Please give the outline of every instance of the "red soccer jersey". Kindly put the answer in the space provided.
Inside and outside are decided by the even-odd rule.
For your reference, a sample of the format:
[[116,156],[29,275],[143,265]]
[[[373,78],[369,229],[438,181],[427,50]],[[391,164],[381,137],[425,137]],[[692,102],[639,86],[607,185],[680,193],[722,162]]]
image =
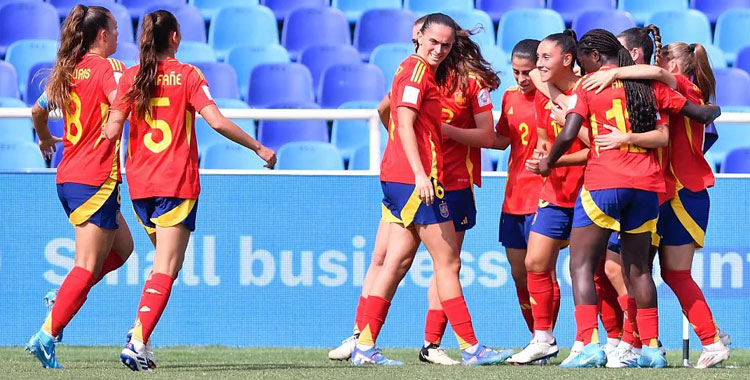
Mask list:
[[413,126],[421,162],[427,176],[442,181],[442,155],[440,143],[442,139],[441,120],[441,108],[440,94],[436,84],[433,71],[424,59],[416,55],[411,55],[401,63],[397,70],[393,80],[390,94],[391,106],[390,124],[388,130],[388,141],[381,164],[381,181],[409,184],[414,184],[414,175],[407,160],[398,131],[398,120],[397,113],[398,107],[408,107],[417,110],[417,116]]
[[[138,199],[153,197],[174,197],[186,199],[197,199],[200,192],[198,168],[198,151],[194,128],[195,113],[208,105],[215,104],[210,95],[207,82],[200,71],[192,65],[184,64],[174,59],[167,59],[158,63],[156,85],[150,100],[151,108],[151,116],[146,116],[138,120],[132,114],[127,159],[126,163],[127,175],[131,198]],[[140,65],[129,68],[119,86],[116,104],[113,108],[128,114],[134,105],[124,101],[123,97],[130,89]]]
[[[458,89],[452,94],[441,94],[442,112],[442,122],[463,129],[470,129],[477,128],[474,116],[483,112],[492,111],[493,106],[488,89],[482,86],[479,79],[473,75],[469,75],[467,79],[467,87],[464,93]],[[446,190],[459,190],[471,187],[474,184],[481,187],[481,149],[468,146],[443,136],[441,147],[443,154],[443,184]]]
[[541,176],[535,175],[526,169],[525,162],[533,156],[533,152],[537,145],[537,135],[535,105],[535,93],[528,95],[524,94],[517,85],[506,90],[502,100],[502,114],[496,126],[496,132],[510,139],[510,157],[508,167],[508,175],[505,190],[505,197],[502,209],[503,213],[518,215],[532,214],[536,212],[539,196],[544,182]]
[[75,66],[69,107],[64,113],[65,131],[63,139],[64,152],[63,157],[58,166],[56,184],[76,183],[100,187],[108,177],[121,181],[118,153],[120,141],[112,142],[100,135],[108,115],[110,106],[107,95],[117,89],[117,82],[125,70],[124,65],[116,59],[103,57],[93,53],[87,53]]
[[[579,192],[583,183],[584,166],[555,167],[544,181],[541,193],[539,198],[544,201],[560,207],[573,208]],[[550,144],[546,149],[550,149],[557,136],[562,130],[562,126],[555,121],[551,115],[551,100],[539,91],[537,91],[535,99],[536,119],[538,128],[543,128],[547,134]],[[578,139],[575,139],[571,146],[565,154],[570,154],[586,148],[585,144]],[[571,95],[576,87],[563,92],[567,95]]]

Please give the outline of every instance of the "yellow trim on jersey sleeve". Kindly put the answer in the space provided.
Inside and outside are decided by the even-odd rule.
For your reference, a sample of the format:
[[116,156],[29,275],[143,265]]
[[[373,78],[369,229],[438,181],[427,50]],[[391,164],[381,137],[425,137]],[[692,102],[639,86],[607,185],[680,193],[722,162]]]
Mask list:
[[683,204],[679,195],[679,191],[683,188],[679,183],[673,199],[670,200],[670,204],[676,216],[684,228],[686,229],[693,239],[696,245],[700,248],[704,247],[705,236],[705,232],[690,215]]
[[83,224],[100,209],[113,193],[116,187],[117,183],[116,179],[108,178],[97,191],[96,193],[80,206],[71,212],[69,219],[70,223],[76,226]]
[[155,218],[150,219],[153,223],[160,227],[171,227],[179,224],[186,219],[193,209],[196,203],[196,199],[185,199],[180,205],[169,211]]
[[189,64],[190,67],[194,69],[197,74],[198,74],[200,79],[203,81],[205,81],[205,76],[203,75],[201,70],[197,67]]
[[411,81],[415,83],[420,84],[426,70],[426,64],[425,64],[420,61],[416,63],[413,69],[412,75],[410,78]]
[[602,211],[596,204],[591,196],[591,193],[583,187],[582,187],[580,195],[582,205],[587,215],[592,221],[596,225],[603,228],[619,232],[620,230],[620,223],[616,220]]
[[582,82],[583,80],[583,78],[579,78],[574,85],[572,89],[572,91],[578,90],[577,89]]

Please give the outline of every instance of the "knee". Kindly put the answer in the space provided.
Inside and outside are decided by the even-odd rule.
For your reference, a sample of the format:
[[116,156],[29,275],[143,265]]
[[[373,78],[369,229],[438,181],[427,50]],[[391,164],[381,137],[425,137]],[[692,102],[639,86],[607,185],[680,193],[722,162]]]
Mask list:
[[606,260],[605,263],[604,272],[605,270],[605,275],[610,279],[616,279],[621,277],[622,275],[622,271],[620,265],[610,260]]
[[384,249],[377,249],[373,251],[373,254],[371,262],[371,266],[382,267],[384,264],[385,259],[386,255],[386,250]]
[[524,262],[525,266],[525,270],[529,272],[544,272],[548,270],[548,264],[545,259],[544,261],[538,257],[530,255],[527,255]]
[[395,260],[382,263],[382,270],[388,273],[390,273],[399,277],[403,277],[411,266],[413,261],[413,257],[409,256],[399,260]]
[[677,284],[687,280],[688,281],[692,279],[691,272],[688,270],[670,270],[665,268],[661,268],[661,276],[665,283],[671,288],[675,287]]
[[448,273],[457,275],[460,271],[461,267],[461,262],[459,257],[451,256],[453,257],[445,257],[439,260],[434,260],[435,271],[437,272]]
[[511,271],[512,277],[517,288],[518,287],[526,287],[527,281],[527,274],[525,266],[524,268],[511,268]]

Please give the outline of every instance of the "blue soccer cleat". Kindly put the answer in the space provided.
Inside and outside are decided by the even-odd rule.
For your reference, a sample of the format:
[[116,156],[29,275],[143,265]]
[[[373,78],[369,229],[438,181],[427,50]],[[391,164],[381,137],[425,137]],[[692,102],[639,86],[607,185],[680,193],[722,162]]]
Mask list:
[[568,362],[560,365],[561,368],[580,368],[601,367],[605,365],[607,361],[606,355],[597,343],[590,343],[584,347],[578,355]]
[[127,343],[121,352],[120,357],[120,361],[128,368],[133,371],[144,371],[151,372],[151,368],[149,367],[148,360],[145,353],[145,349],[140,352],[134,347],[133,343]]
[[[47,293],[44,298],[46,306],[48,310],[48,312],[51,312],[53,306],[56,300],[57,292],[58,294],[59,289],[56,288],[49,291]],[[58,343],[62,341],[63,337],[63,329],[61,329],[58,334],[58,335],[55,339],[55,343]]]
[[658,347],[649,347],[643,346],[641,352],[641,354],[637,361],[638,367],[647,368],[663,368],[667,366],[667,361],[664,355]]
[[45,332],[41,330],[32,336],[26,345],[26,351],[34,355],[41,363],[43,368],[60,369],[63,367],[56,361],[55,350],[55,345],[54,338]]
[[[155,360],[153,348],[149,340],[145,345],[145,351],[144,355],[145,355],[148,366],[151,370],[158,368],[157,367]],[[130,343],[134,329],[130,329],[126,336],[126,343]]]
[[357,347],[355,347],[351,357],[351,361],[354,366],[371,365],[398,366],[403,365],[404,362],[388,359],[381,353],[379,349],[374,347],[367,350],[362,350]]
[[507,360],[514,352],[511,350],[501,350],[499,351],[480,345],[473,354],[469,353],[465,350],[462,350],[462,365],[472,366],[493,365],[500,364]]

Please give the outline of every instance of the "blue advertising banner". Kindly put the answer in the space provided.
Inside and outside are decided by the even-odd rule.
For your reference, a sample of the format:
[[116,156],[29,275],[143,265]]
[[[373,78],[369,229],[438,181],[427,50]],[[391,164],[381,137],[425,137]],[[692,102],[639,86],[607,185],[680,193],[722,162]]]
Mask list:
[[[165,312],[152,338],[154,345],[204,345],[334,347],[351,333],[357,299],[371,255],[380,214],[382,193],[376,176],[203,175],[196,230],[192,236],[184,264]],[[58,287],[74,263],[74,232],[57,199],[53,173],[37,174],[0,174],[0,322],[0,345],[22,345],[41,325],[47,312],[42,298],[48,290]],[[734,347],[750,347],[750,333],[745,324],[750,311],[750,223],[748,219],[750,178],[720,178],[710,191],[712,206],[705,248],[696,253],[693,274],[704,291],[719,326],[733,335]],[[462,254],[462,282],[477,334],[483,343],[499,347],[524,346],[531,338],[520,313],[505,251],[496,240],[505,179],[496,175],[484,179],[484,187],[476,191],[478,213],[477,226],[467,233]],[[122,212],[135,238],[135,251],[128,262],[93,288],[86,303],[65,330],[65,343],[80,345],[121,345],[133,322],[143,284],[153,261],[154,249],[134,217],[125,182],[122,186]],[[430,257],[422,247],[396,295],[378,344],[383,346],[416,347],[422,344],[427,301],[426,292],[432,270]],[[668,348],[681,347],[682,315],[674,296],[658,275],[658,264],[654,271],[659,293],[661,339]],[[556,336],[563,347],[572,344],[575,328],[568,264],[568,250],[562,251],[557,267],[563,296]],[[444,342],[449,347],[458,346],[449,329]],[[699,347],[698,339],[692,334],[692,347]]]

